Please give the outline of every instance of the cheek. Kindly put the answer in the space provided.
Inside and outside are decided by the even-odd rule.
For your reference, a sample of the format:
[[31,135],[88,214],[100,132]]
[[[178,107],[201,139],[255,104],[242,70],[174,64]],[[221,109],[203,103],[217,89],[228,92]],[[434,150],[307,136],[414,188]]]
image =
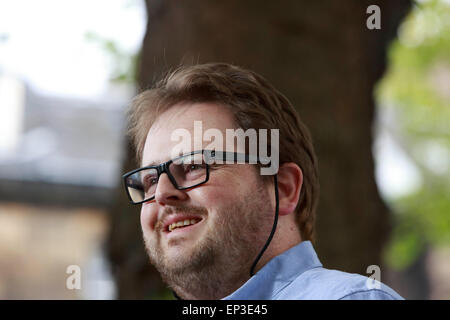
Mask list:
[[153,211],[155,210],[154,206],[147,204],[145,204],[141,206],[140,217],[141,226],[144,232],[146,232],[154,230],[154,225],[156,221],[155,219],[156,215]]
[[241,193],[241,186],[235,183],[231,184],[232,183],[225,184],[212,182],[211,184],[197,189],[192,190],[191,198],[192,202],[199,206],[207,208],[210,212],[216,208],[228,205],[236,201]]
[[249,190],[248,189],[256,186],[257,182],[251,171],[246,167],[233,168],[237,171],[236,172],[225,170],[221,172],[215,172],[211,175],[207,184],[200,188],[192,190],[192,199],[202,204],[206,207],[213,207],[220,204],[224,204],[228,205],[241,198],[243,195],[248,194]]
[[140,215],[140,219],[141,227],[143,230],[144,232],[147,228],[146,227],[148,224],[149,219],[149,215],[143,207],[141,209]]

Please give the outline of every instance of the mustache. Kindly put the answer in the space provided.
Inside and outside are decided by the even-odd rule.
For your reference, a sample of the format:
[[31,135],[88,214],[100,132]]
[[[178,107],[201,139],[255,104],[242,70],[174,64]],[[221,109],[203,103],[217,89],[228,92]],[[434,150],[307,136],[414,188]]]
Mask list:
[[162,211],[161,217],[158,221],[155,226],[156,231],[159,232],[164,228],[164,222],[168,216],[175,214],[192,214],[200,216],[206,216],[208,213],[207,209],[203,207],[187,206],[172,206],[168,207],[165,207],[163,213]]

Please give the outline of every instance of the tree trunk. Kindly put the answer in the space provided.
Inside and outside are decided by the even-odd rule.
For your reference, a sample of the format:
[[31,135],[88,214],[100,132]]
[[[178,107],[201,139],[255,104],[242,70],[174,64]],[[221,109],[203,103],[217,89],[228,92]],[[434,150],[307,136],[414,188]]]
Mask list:
[[[368,265],[381,265],[381,254],[390,230],[389,212],[381,200],[375,183],[372,150],[372,124],[374,117],[373,88],[384,72],[387,45],[394,36],[401,19],[409,8],[409,1],[365,1],[357,0],[337,1],[258,1],[254,0],[200,1],[153,1],[147,0],[148,23],[143,45],[138,83],[142,87],[147,87],[166,70],[182,63],[229,62],[254,70],[265,77],[291,100],[306,125],[310,128],[319,160],[321,195],[317,216],[317,241],[315,246],[324,267],[365,274]],[[158,277],[149,265],[142,244],[138,215],[121,194],[118,206],[114,209],[111,242],[112,261],[118,271],[119,297],[124,298],[140,298],[147,297],[161,288],[161,283],[152,280]],[[376,3],[381,9],[381,30],[368,30],[366,26],[366,7]],[[129,159],[125,167],[131,166]]]

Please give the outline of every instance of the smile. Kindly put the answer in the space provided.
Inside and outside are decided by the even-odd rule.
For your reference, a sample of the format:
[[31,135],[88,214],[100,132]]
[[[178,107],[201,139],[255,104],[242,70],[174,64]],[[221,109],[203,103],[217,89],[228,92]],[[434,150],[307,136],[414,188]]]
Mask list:
[[182,228],[186,226],[193,225],[199,222],[201,220],[199,219],[186,219],[181,221],[175,222],[173,223],[168,226],[168,231],[171,232],[173,232],[171,231],[178,228]]

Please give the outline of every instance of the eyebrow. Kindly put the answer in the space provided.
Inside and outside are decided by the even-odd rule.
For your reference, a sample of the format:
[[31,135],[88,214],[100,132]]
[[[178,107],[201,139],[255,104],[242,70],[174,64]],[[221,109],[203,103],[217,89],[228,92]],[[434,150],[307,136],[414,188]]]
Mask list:
[[[165,160],[162,160],[152,161],[148,163],[147,164],[142,166],[143,167],[153,166],[158,165],[165,162],[172,160],[173,159],[169,159]],[[179,156],[184,155],[180,153]]]
[[[152,161],[150,162],[145,165],[141,166],[144,167],[153,166],[158,165],[165,162],[176,159],[177,158],[183,156],[191,155],[192,152],[196,152],[197,151],[192,151],[184,153],[180,152],[176,157],[163,161],[164,160]],[[199,151],[201,150],[196,150]]]
[[153,161],[146,164],[141,167],[145,167],[158,165],[164,162],[165,162],[167,161],[163,161],[157,160],[159,161]]

